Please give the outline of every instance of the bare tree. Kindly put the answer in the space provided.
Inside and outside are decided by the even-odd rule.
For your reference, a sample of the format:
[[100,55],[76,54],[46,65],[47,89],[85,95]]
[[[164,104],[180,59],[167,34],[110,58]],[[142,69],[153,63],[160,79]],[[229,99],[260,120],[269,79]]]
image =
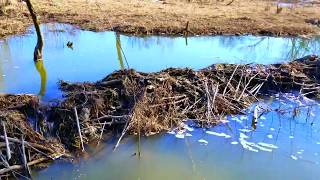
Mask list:
[[37,36],[37,43],[35,47],[34,54],[34,61],[37,61],[42,60],[42,54],[43,44],[43,40],[40,28],[35,11],[34,10],[32,5],[31,0],[25,0],[26,3],[29,11],[31,15],[35,28]]

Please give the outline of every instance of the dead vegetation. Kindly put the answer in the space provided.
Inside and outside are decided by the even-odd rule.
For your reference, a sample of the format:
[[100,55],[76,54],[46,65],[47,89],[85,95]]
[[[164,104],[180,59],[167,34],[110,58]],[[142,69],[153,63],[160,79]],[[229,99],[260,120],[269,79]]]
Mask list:
[[[0,159],[0,176],[3,177],[8,175],[9,173],[13,176],[17,178],[29,177],[30,173],[29,170],[29,166],[37,165],[40,163],[46,163],[66,155],[65,150],[62,144],[55,140],[47,137],[48,136],[46,128],[47,128],[45,117],[40,108],[39,102],[37,97],[32,95],[0,95],[0,103],[1,137],[0,135],[1,142],[0,146],[1,150]],[[24,173],[20,173],[22,170]]]
[[[57,22],[74,24],[79,26],[84,29],[96,31],[111,30],[133,34],[161,34],[180,35],[185,34],[187,23],[188,25],[188,35],[207,35],[230,34],[257,34],[281,36],[282,35],[312,35],[319,34],[319,28],[305,21],[311,19],[319,18],[319,8],[320,4],[315,3],[302,6],[288,7],[281,7],[281,12],[277,13],[280,8],[275,1],[251,1],[247,0],[243,1],[235,1],[228,5],[232,1],[206,1],[194,0],[190,1],[184,0],[167,0],[163,1],[143,0],[118,1],[116,0],[93,0],[89,1],[85,0],[56,0],[46,1],[32,0],[40,22]],[[24,3],[16,3],[2,8],[4,12],[0,14],[0,38],[9,35],[25,32],[27,26],[31,25],[31,19]]]
[[28,170],[28,165],[33,165],[44,161],[53,160],[62,156],[67,156],[66,150],[75,152],[79,150],[85,151],[85,145],[100,141],[104,133],[116,130],[122,131],[117,146],[124,134],[151,135],[166,131],[178,126],[185,120],[192,119],[198,126],[203,127],[211,126],[216,124],[227,115],[244,113],[245,109],[253,103],[259,100],[259,95],[271,94],[277,92],[300,91],[301,95],[312,96],[319,96],[320,90],[319,82],[320,78],[319,70],[320,65],[318,57],[311,55],[294,61],[288,64],[264,65],[246,65],[216,64],[204,69],[198,70],[170,68],[156,73],[142,73],[131,69],[118,71],[95,83],[69,83],[61,81],[60,85],[65,95],[64,100],[47,105],[40,105],[37,97],[29,95],[0,95],[1,123],[0,127],[3,133],[0,137],[3,141],[2,146],[0,175],[17,174],[16,170]]

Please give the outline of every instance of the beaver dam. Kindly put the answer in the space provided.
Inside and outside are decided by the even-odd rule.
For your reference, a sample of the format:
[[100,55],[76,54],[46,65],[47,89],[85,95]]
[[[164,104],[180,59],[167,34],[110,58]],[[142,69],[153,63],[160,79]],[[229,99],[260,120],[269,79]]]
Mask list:
[[[313,178],[318,166],[318,153],[317,146],[320,142],[316,117],[320,111],[318,107],[320,69],[319,56],[309,54],[319,54],[320,42],[318,36],[310,39],[243,36],[190,37],[141,37],[127,36],[112,32],[93,33],[62,24],[49,24],[41,26],[46,42],[43,60],[35,63],[26,57],[32,58],[35,35],[31,29],[32,34],[21,37],[14,37],[0,41],[0,96],[1,139],[0,172],[2,177],[47,179],[51,178],[66,179],[79,178],[138,179],[209,179],[213,177],[220,179],[234,179],[264,159],[268,165],[267,171],[274,171],[274,167],[284,167],[283,163],[289,164],[287,169],[283,169],[287,177],[297,177],[306,178],[305,173],[298,174],[297,169],[305,169]],[[265,172],[257,171],[255,176],[245,175],[246,179],[260,178]],[[270,156],[263,154],[248,154],[257,152],[271,152],[276,160],[270,161]],[[244,157],[241,162],[230,157]],[[226,161],[217,167],[211,168],[215,164]],[[231,172],[225,172],[222,168],[227,169],[232,168]],[[244,166],[238,167],[232,166],[240,163]],[[67,46],[67,42],[73,42],[72,46]],[[235,145],[242,147],[234,150]]]
[[[300,91],[302,96],[319,97],[319,72],[320,66],[318,56],[308,56],[287,64],[265,65],[240,65],[216,64],[204,69],[198,70],[171,68],[155,73],[141,73],[131,69],[117,71],[95,83],[74,83],[60,82],[60,87],[64,93],[64,99],[50,104],[41,104],[36,96],[28,95],[2,95],[0,100],[1,108],[1,127],[4,135],[0,137],[4,142],[1,149],[7,154],[1,154],[2,164],[1,174],[13,173],[14,176],[21,175],[17,170],[25,170],[30,173],[29,167],[62,157],[70,157],[69,152],[80,150],[85,151],[85,145],[93,141],[99,142],[106,131],[123,131],[115,148],[119,145],[121,138],[126,134],[151,135],[170,130],[181,125],[184,121],[192,119],[200,127],[206,127],[218,124],[227,115],[244,113],[244,109],[260,99],[260,95],[272,94],[276,92],[283,92]],[[252,119],[251,125],[255,129],[258,116]]]

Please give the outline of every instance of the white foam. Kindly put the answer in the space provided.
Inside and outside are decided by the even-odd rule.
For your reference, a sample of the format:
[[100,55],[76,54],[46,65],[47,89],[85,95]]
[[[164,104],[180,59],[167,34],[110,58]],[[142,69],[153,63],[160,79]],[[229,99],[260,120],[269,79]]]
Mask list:
[[187,137],[191,137],[193,135],[189,133],[186,133],[185,136]]
[[274,128],[270,128],[270,131],[275,131],[275,129]]
[[292,139],[295,137],[290,135],[289,138]]
[[269,139],[273,139],[273,135],[272,134],[268,134],[267,136]]

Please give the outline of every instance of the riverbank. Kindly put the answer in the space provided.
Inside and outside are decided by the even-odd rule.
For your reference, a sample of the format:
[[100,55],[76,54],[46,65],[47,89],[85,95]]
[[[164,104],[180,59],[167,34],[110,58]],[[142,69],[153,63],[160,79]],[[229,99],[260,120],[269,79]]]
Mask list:
[[[243,34],[254,34],[279,36],[316,35],[320,34],[320,28],[310,23],[314,19],[319,18],[320,14],[318,10],[320,6],[319,2],[315,2],[308,4],[293,4],[289,6],[277,7],[274,1],[240,1],[228,2],[212,1],[205,2],[201,1],[190,1],[192,2],[174,0],[158,1],[142,1],[134,0],[130,1],[102,0],[90,1],[83,0],[77,1],[72,0],[52,1],[45,1],[33,0],[33,4],[41,22],[56,22],[73,24],[87,30],[98,31],[112,30],[124,33],[135,34],[149,34],[180,35],[184,34],[193,35]],[[6,36],[25,32],[27,27],[31,25],[31,19],[24,3],[18,3],[2,8],[0,15],[0,39]]]

